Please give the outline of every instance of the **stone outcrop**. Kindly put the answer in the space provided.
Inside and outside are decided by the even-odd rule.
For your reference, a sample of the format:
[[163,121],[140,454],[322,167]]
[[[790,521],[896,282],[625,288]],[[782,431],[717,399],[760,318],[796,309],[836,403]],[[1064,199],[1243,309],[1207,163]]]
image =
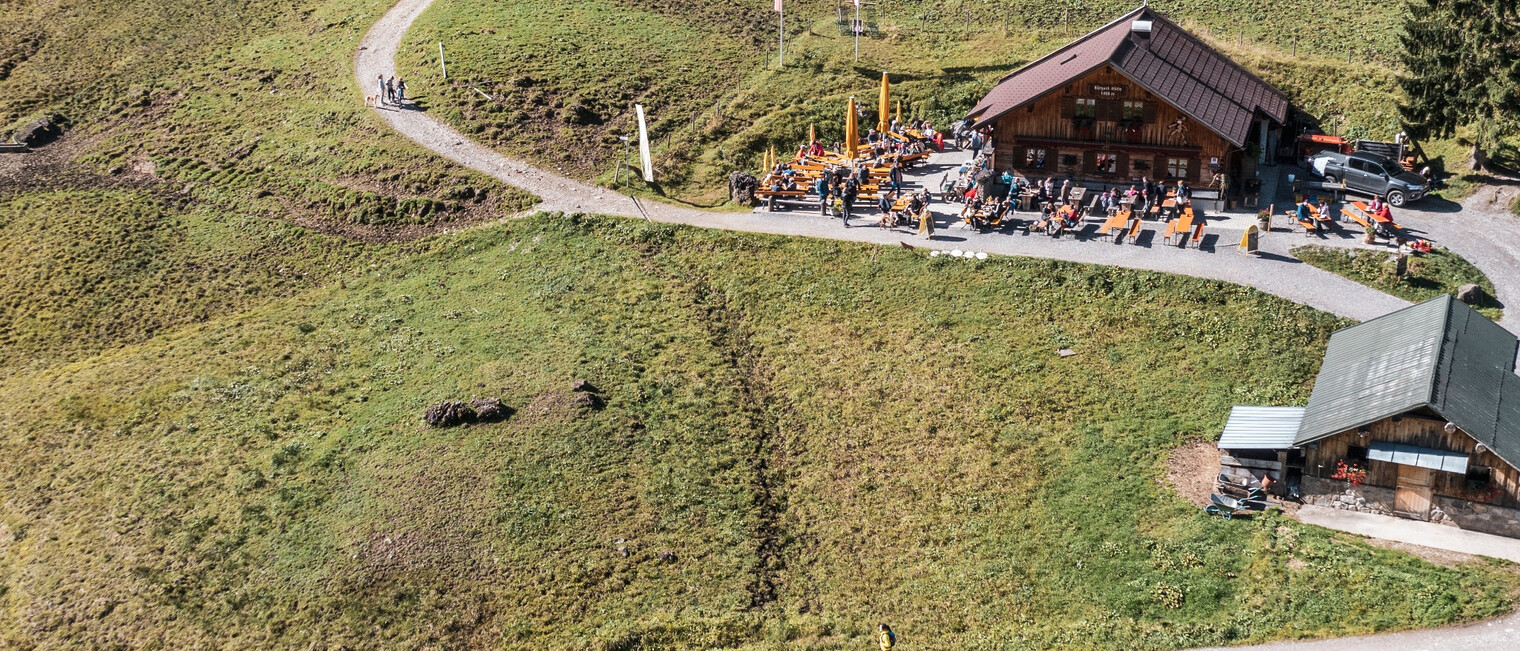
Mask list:
[[729,175],[730,200],[739,205],[751,206],[755,205],[756,198],[755,194],[759,187],[759,180],[752,175],[742,171],[734,171]]

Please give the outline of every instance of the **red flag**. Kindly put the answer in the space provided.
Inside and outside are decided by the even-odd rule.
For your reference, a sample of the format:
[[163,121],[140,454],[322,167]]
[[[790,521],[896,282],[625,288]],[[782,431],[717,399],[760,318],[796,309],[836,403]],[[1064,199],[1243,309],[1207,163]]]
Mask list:
[[783,11],[782,0],[775,0],[774,5],[774,11],[779,13]]

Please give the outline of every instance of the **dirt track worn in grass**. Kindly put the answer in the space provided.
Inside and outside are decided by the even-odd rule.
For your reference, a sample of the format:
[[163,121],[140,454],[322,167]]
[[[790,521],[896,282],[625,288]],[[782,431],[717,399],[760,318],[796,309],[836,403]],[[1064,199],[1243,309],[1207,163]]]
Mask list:
[[[29,370],[0,380],[0,488],[0,642],[11,645],[615,648],[860,648],[884,619],[920,648],[1160,648],[1431,625],[1494,614],[1506,609],[1514,575],[1479,565],[1445,569],[1269,516],[1252,523],[1211,519],[1158,484],[1168,448],[1217,431],[1232,404],[1301,404],[1315,375],[1316,349],[1345,321],[1241,287],[1162,274],[1022,259],[947,260],[888,247],[706,231],[620,219],[548,215],[419,242],[426,250],[352,270],[334,284],[107,353],[88,364]],[[489,394],[519,410],[507,422],[442,430],[421,425],[425,405]],[[568,392],[578,377],[602,390],[604,409],[579,409]]]

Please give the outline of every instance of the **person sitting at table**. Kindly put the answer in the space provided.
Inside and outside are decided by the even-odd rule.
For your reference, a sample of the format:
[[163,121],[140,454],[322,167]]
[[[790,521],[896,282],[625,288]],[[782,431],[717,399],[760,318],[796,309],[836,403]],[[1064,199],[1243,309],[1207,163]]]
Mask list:
[[1325,224],[1330,223],[1330,207],[1327,201],[1322,196],[1316,207],[1317,214],[1316,219],[1316,230],[1322,230]]
[[[1296,211],[1295,218],[1301,225],[1307,222],[1313,222],[1313,206],[1310,199],[1306,196],[1297,206]],[[1316,223],[1315,228],[1318,230]]]
[[1372,201],[1367,204],[1367,212],[1371,215],[1379,215],[1384,208],[1384,206],[1380,195],[1374,195]]
[[774,176],[770,188],[771,192],[780,192],[784,190],[784,185],[781,176]]
[[1381,200],[1381,197],[1375,197],[1372,205],[1369,205],[1369,212],[1373,215],[1387,221],[1392,221],[1391,210],[1388,204]]
[[991,210],[992,221],[1001,221],[1010,211],[1012,207],[1011,200],[1005,198],[1001,200],[994,200]]
[[1179,181],[1176,188],[1175,195],[1176,205],[1180,207],[1190,204],[1192,189],[1183,181]]
[[1037,160],[1035,162],[1034,167],[1042,170],[1045,166],[1045,154],[1042,149],[1038,154]]
[[[915,217],[922,211],[925,205],[925,198],[919,193],[911,193],[905,207],[910,218]],[[927,196],[927,189],[921,193]]]
[[797,191],[799,187],[796,181],[795,177],[787,176],[784,190],[789,191]]
[[1074,229],[1080,226],[1082,218],[1082,209],[1065,204],[1058,212],[1063,221],[1063,227],[1067,229]]
[[818,157],[822,157],[825,152],[821,142],[814,140],[811,144],[809,152],[811,156]]

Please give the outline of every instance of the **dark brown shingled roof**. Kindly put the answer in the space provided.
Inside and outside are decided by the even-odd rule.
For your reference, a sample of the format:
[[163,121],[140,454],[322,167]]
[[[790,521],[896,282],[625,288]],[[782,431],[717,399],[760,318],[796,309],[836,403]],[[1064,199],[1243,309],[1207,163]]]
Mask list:
[[[1281,124],[1287,119],[1287,96],[1210,47],[1155,11],[1143,6],[1090,33],[1003,78],[969,114],[981,126],[1107,63],[1153,94],[1166,101],[1236,145],[1243,146],[1256,110]],[[1131,35],[1131,24],[1136,20],[1152,20],[1152,33],[1148,40]]]

